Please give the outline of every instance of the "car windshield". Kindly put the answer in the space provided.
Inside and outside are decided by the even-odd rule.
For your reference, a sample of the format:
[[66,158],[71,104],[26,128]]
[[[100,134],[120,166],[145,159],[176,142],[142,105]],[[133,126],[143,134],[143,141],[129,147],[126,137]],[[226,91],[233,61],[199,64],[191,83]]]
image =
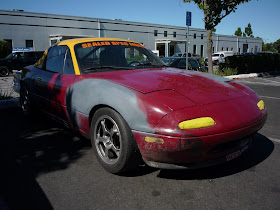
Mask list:
[[219,54],[213,54],[212,57],[219,57]]
[[155,55],[148,49],[144,46],[138,43],[133,42],[117,41],[104,41],[102,42],[92,42],[80,43],[75,45],[75,51],[77,60],[80,70],[84,73],[98,72],[120,70],[127,70],[143,68],[151,68],[162,67],[166,65]]
[[164,63],[169,66],[172,62],[173,62],[178,58],[161,58]]
[[199,64],[196,60],[192,59],[189,59],[189,63],[191,64],[191,68],[193,69],[197,69],[195,70],[199,69]]
[[7,57],[6,55],[6,59],[12,59],[12,58],[15,54],[16,53],[13,53],[9,54]]

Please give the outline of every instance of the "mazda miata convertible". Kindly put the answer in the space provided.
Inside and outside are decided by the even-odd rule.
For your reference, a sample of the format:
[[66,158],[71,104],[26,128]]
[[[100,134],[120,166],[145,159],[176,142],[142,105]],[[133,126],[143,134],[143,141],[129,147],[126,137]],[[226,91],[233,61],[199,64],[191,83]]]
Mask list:
[[42,58],[33,66],[29,66],[23,69],[20,84],[20,101],[22,109],[25,115],[30,115],[35,109],[42,111],[71,128],[77,130],[85,136],[91,139],[93,149],[97,158],[102,166],[110,173],[120,173],[138,166],[142,160],[149,166],[168,169],[192,169],[209,166],[229,161],[239,156],[249,148],[254,134],[264,125],[267,117],[267,111],[262,100],[249,88],[232,80],[206,73],[177,69],[168,67],[145,46],[135,41],[111,38],[82,38],[62,41],[46,50]]

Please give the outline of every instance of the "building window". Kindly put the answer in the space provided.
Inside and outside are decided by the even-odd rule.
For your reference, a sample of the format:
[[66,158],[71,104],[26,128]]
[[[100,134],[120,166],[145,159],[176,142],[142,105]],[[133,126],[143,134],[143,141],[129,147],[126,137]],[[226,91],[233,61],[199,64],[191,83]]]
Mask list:
[[239,47],[238,52],[240,55],[241,50]]
[[233,51],[233,48],[231,48],[231,51]]
[[154,30],[154,36],[157,36],[158,34],[158,30]]
[[221,50],[222,52],[224,49],[224,47],[222,47]]
[[164,31],[164,37],[167,37],[167,31]]
[[215,51],[215,47],[212,48],[212,53],[216,52]]
[[228,52],[228,48],[227,46],[227,50]]
[[176,32],[173,32],[173,37],[176,37]]
[[203,39],[203,34],[201,34],[201,39]]
[[203,57],[204,46],[202,44],[201,47],[200,56]]
[[193,45],[193,54],[196,54],[196,45]]
[[194,34],[194,39],[196,39],[196,34]]
[[8,42],[8,46],[11,51],[13,46],[12,43],[12,39],[3,39]]
[[33,45],[33,40],[25,40],[26,43],[26,47],[31,47],[32,49]]

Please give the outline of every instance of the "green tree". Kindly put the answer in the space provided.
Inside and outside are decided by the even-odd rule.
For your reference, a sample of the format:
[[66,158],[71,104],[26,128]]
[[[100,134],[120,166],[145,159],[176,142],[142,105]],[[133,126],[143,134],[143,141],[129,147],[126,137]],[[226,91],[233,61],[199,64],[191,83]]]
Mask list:
[[239,26],[238,28],[235,32],[236,37],[237,36],[241,36],[242,34],[241,28]]
[[10,49],[7,41],[1,40],[0,41],[0,58],[4,58],[5,57],[11,53],[11,49]]
[[280,53],[280,39],[277,40],[277,41],[273,43],[273,46],[275,50],[279,53]]
[[208,39],[207,45],[208,67],[209,72],[213,73],[212,52],[212,47],[213,43],[212,36],[212,29],[214,29],[221,21],[224,18],[232,12],[236,10],[238,5],[242,3],[248,2],[251,0],[182,0],[186,3],[193,2],[203,11],[204,15],[204,21]]
[[242,35],[244,37],[246,37],[246,33],[243,32]]
[[262,48],[263,51],[268,51],[275,52],[276,51],[274,47],[274,43],[266,43],[266,45],[263,41]]
[[245,32],[248,37],[251,37],[253,33],[250,22],[246,28],[245,26]]

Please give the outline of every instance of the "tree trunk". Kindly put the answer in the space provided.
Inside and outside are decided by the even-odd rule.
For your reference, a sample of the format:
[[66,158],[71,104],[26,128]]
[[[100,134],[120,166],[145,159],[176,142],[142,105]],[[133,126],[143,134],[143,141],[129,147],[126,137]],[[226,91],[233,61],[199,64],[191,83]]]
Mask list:
[[204,8],[203,7],[204,13],[204,19],[205,27],[207,34],[207,49],[208,65],[208,71],[209,73],[213,73],[213,69],[212,54],[212,47],[213,43],[212,38],[212,31],[213,27],[210,27],[208,23],[207,25],[207,21],[206,21],[208,17],[207,16],[208,11],[207,8],[208,8],[207,5],[207,1],[209,0],[202,0],[203,4]]
[[207,49],[208,65],[208,71],[209,73],[213,73],[213,69],[212,54],[212,49],[213,43],[212,36],[212,32],[211,30],[207,30],[207,36],[208,40],[207,45]]

